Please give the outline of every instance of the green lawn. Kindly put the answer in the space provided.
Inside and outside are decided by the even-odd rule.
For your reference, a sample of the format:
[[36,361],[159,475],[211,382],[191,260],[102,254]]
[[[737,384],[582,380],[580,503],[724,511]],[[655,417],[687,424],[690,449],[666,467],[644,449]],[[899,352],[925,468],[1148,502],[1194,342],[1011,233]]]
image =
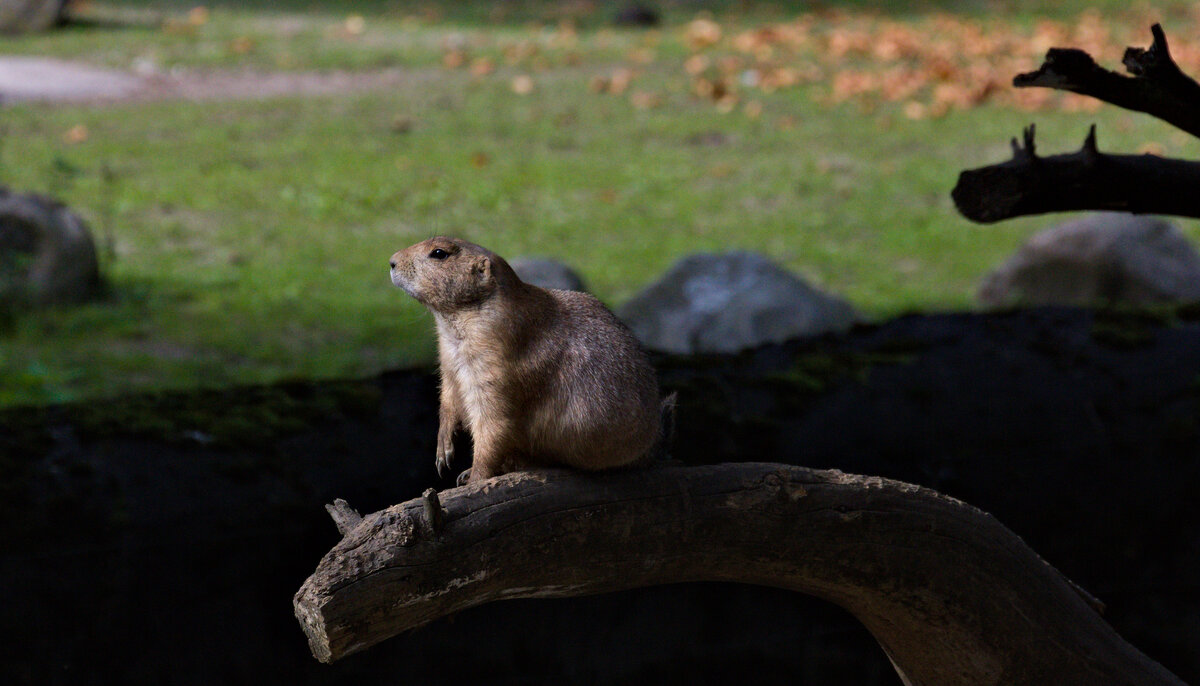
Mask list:
[[[468,3],[438,17],[403,3],[368,3],[361,25],[325,4],[296,2],[285,13],[241,3],[213,7],[203,22],[187,28],[187,5],[161,10],[148,3],[90,6],[89,21],[52,35],[6,41],[5,52],[85,59],[122,68],[146,59],[164,69],[404,69],[399,86],[382,92],[258,101],[9,106],[1,111],[0,181],[14,188],[54,193],[90,220],[104,251],[110,297],[83,307],[12,317],[0,333],[0,405],[53,402],[150,389],[224,385],[298,377],[360,376],[431,359],[433,340],[429,315],[388,283],[386,261],[393,251],[435,233],[462,235],[508,256],[538,253],[575,264],[599,298],[618,305],[689,252],[746,249],[764,252],[878,318],[906,311],[970,308],[977,280],[1052,216],[978,227],[956,215],[948,195],[959,170],[1005,159],[1009,138],[1036,120],[1042,152],[1076,149],[1094,120],[1103,150],[1133,151],[1151,145],[1171,156],[1196,157],[1195,141],[1152,119],[1106,107],[1096,112],[1024,111],[1001,97],[977,106],[913,120],[909,102],[868,95],[832,103],[831,82],[842,68],[882,74],[889,67],[860,52],[835,61],[817,50],[845,26],[879,32],[896,23],[936,35],[941,20],[924,12],[950,3],[897,4],[893,15],[822,14],[813,18],[814,47],[773,54],[770,64],[816,64],[821,76],[800,85],[766,93],[740,83],[749,58],[732,73],[738,100],[723,108],[694,93],[686,24],[695,15],[669,4],[667,26],[655,34],[607,27],[608,10],[578,11],[576,32],[525,23],[546,5],[515,3],[506,17],[490,18],[486,3]],[[998,19],[971,5],[963,18],[1018,45],[1034,34],[1039,17],[1022,3],[985,4],[1003,9]],[[740,29],[794,18],[790,10],[759,6],[735,16],[724,3],[712,15],[723,29],[722,43],[702,51],[716,63],[737,52],[727,44]],[[1113,27],[1112,52],[1149,41],[1142,16],[1115,9],[1102,20]],[[626,93],[595,93],[593,80],[629,67],[636,72]],[[1186,3],[1173,3],[1157,14],[1179,20],[1181,37],[1195,34]],[[1053,16],[1071,26],[1082,3],[1068,3]],[[486,76],[471,75],[469,65],[482,58],[495,66]],[[532,93],[513,93],[517,76],[532,78]],[[463,51],[464,67],[442,66],[454,50]],[[1200,226],[1190,221],[1184,229],[1200,239]]]

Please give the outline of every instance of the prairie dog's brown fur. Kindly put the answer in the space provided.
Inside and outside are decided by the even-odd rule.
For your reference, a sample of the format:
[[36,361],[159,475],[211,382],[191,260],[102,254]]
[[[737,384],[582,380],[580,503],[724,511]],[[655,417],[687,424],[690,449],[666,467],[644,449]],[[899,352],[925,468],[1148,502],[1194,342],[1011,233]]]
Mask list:
[[441,400],[436,463],[440,474],[454,458],[453,433],[460,428],[471,432],[475,454],[471,470],[460,477],[460,484],[530,467],[560,465],[595,470],[628,465],[648,455],[659,437],[660,412],[656,374],[632,333],[593,296],[579,292],[544,289],[522,282],[502,258],[479,246],[456,238],[434,237],[392,255],[391,281],[432,311],[436,321],[441,379]]

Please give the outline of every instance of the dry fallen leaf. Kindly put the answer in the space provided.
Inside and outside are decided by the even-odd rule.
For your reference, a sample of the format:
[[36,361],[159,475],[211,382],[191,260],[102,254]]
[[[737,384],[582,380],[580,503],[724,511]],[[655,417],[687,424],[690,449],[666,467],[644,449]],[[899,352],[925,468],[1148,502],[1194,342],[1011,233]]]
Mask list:
[[700,18],[694,20],[688,24],[685,30],[685,41],[692,50],[699,50],[714,45],[721,40],[721,29],[719,25],[710,19]]
[[657,107],[662,104],[662,98],[658,94],[646,91],[636,91],[630,97],[631,104],[638,109],[649,109]]
[[512,80],[511,87],[512,91],[519,95],[529,95],[534,89],[534,80],[528,75],[523,74],[517,76]]
[[63,141],[69,144],[77,144],[88,140],[90,133],[85,125],[80,124],[72,127],[63,134]]
[[698,75],[708,68],[710,61],[706,55],[701,54],[697,54],[688,58],[684,63],[685,70],[689,75],[694,76]]
[[473,60],[469,70],[472,76],[479,77],[485,76],[493,72],[495,68],[494,62],[490,58],[484,57]]
[[741,71],[743,68],[743,60],[735,55],[730,55],[722,57],[718,60],[717,65],[722,74],[729,76]]
[[649,64],[655,62],[656,54],[653,49],[642,47],[630,51],[627,57],[630,61],[641,64]]
[[631,69],[619,68],[614,71],[608,81],[608,91],[615,95],[620,95],[629,87],[634,75]]
[[192,26],[200,26],[206,24],[209,18],[209,11],[207,7],[203,6],[197,6],[188,11],[187,18],[187,23]]
[[736,171],[736,167],[732,164],[723,162],[712,165],[707,170],[709,176],[713,178],[724,178],[729,176]]
[[536,44],[528,40],[522,40],[514,44],[507,45],[503,50],[506,60],[510,65],[514,65],[538,53],[538,48]]
[[343,29],[345,33],[351,36],[361,35],[365,29],[365,20],[363,16],[358,14],[352,14],[347,17],[343,24]]
[[255,41],[251,38],[247,36],[239,36],[230,41],[228,45],[229,52],[236,54],[246,54],[252,51],[255,47]]
[[550,45],[555,48],[571,48],[577,45],[578,41],[578,36],[574,23],[568,20],[564,20],[559,23],[557,29],[550,37]]

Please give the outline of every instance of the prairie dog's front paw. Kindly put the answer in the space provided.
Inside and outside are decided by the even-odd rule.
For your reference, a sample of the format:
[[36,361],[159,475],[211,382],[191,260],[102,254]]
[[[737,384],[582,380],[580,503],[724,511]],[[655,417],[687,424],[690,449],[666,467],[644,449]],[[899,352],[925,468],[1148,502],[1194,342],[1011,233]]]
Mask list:
[[439,477],[444,478],[451,473],[451,465],[454,459],[455,453],[453,441],[453,437],[454,431],[452,426],[442,425],[439,429],[437,441],[437,448],[435,464]]

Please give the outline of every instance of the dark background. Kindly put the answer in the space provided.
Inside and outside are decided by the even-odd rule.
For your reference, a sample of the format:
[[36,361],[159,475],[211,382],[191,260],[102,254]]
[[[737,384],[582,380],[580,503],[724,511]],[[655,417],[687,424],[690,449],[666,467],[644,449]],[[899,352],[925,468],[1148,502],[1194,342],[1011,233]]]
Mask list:
[[[0,682],[20,684],[243,684],[597,683],[730,682],[894,684],[899,682],[872,637],[841,609],[791,592],[727,584],[687,584],[566,600],[507,601],[458,613],[327,667],[312,659],[291,609],[291,596],[339,536],[321,506],[339,496],[364,513],[416,496],[438,482],[432,466],[437,404],[434,372],[421,368],[364,380],[141,396],[79,405],[0,411],[0,589]],[[675,457],[688,462],[775,461],[891,477],[930,486],[992,512],[1051,563],[1107,604],[1107,618],[1125,638],[1187,681],[1200,681],[1200,471],[1200,311],[1185,308],[1150,311],[1061,309],[904,317],[841,336],[761,348],[738,356],[657,357],[663,387],[681,393]]]

